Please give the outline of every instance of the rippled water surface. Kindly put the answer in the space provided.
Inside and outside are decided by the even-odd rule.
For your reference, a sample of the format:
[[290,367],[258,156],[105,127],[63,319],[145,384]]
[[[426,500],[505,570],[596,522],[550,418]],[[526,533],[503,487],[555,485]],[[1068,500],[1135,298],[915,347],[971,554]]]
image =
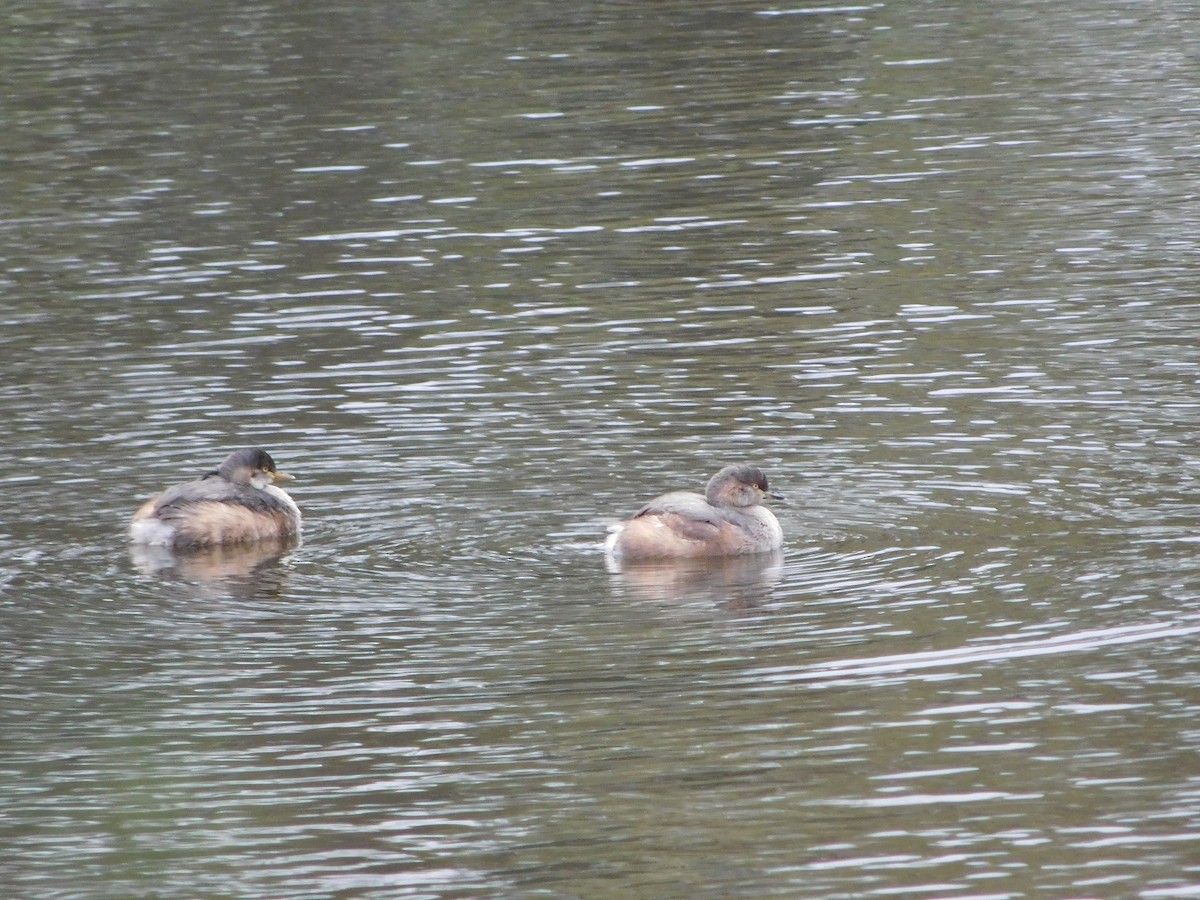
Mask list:
[[[5,424],[0,482],[0,876],[15,897],[1194,897],[1200,895],[1200,570],[1197,522],[1200,343],[1196,110],[1200,109],[1200,15],[1190,2],[696,3],[50,3],[20,0],[1,39],[0,416]],[[193,477],[239,446],[266,446],[288,472],[307,523],[303,543],[191,555],[131,552],[123,536],[131,509],[164,485]],[[758,463],[780,492],[781,556],[610,571],[602,551],[606,525],[664,489],[697,488],[724,462]]]

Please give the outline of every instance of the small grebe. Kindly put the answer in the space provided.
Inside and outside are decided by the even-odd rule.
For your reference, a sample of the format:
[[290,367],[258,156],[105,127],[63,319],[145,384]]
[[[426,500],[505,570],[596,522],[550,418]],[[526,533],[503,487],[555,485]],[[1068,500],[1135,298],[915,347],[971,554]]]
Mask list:
[[759,553],[778,549],[782,544],[782,531],[774,513],[759,504],[765,498],[783,499],[770,491],[766,477],[758,467],[742,464],[726,466],[710,479],[704,495],[686,490],[664,494],[647,503],[631,518],[615,526],[607,542],[607,552],[616,561],[633,561],[645,559],[711,557]]
[[272,482],[290,480],[293,476],[277,470],[273,458],[260,448],[232,452],[216,471],[207,474],[198,480],[169,488],[143,505],[134,515],[130,528],[130,537],[135,543],[168,546],[181,549],[296,537],[301,530],[301,513],[291,497]]

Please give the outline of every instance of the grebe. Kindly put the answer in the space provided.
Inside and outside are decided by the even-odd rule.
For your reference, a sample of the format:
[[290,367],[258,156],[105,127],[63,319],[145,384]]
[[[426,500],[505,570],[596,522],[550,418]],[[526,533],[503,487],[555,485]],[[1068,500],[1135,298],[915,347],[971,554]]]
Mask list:
[[770,491],[765,474],[754,465],[740,464],[724,467],[709,480],[704,495],[689,490],[666,493],[647,503],[631,518],[615,526],[607,541],[607,552],[616,561],[632,561],[649,559],[711,557],[760,553],[778,549],[782,544],[782,530],[772,511],[758,504],[766,498],[783,499]]
[[272,456],[260,449],[246,449],[232,452],[216,471],[208,473],[198,480],[169,488],[143,505],[134,515],[130,528],[130,537],[135,543],[168,546],[181,549],[296,537],[301,530],[301,513],[291,497],[273,482],[290,480],[294,477],[278,470]]

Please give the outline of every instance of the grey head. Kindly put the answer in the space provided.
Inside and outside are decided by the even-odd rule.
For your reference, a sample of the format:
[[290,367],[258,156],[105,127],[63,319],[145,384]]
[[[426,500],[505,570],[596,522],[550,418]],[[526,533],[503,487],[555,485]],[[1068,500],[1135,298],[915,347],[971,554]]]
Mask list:
[[240,484],[249,484],[261,488],[273,482],[290,480],[294,477],[278,470],[272,457],[263,449],[244,449],[235,451],[227,457],[213,474],[232,482]]
[[781,495],[770,491],[766,476],[758,467],[747,464],[737,464],[724,467],[711,478],[706,487],[705,498],[712,506],[749,507],[758,504],[765,498],[782,499]]

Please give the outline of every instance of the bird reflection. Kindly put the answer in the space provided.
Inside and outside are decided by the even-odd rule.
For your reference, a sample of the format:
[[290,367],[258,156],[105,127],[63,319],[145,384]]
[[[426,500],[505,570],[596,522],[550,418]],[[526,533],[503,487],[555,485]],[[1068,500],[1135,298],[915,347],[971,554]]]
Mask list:
[[277,563],[300,543],[296,538],[266,540],[250,544],[221,545],[183,550],[163,546],[136,544],[130,546],[131,561],[141,573],[167,581],[183,581],[217,588],[248,597],[273,592],[281,586],[283,578]]
[[713,558],[658,560],[622,564],[610,558],[606,561],[614,584],[623,586],[640,599],[676,605],[710,604],[731,612],[753,612],[769,602],[782,575],[783,553],[778,550],[769,553]]

